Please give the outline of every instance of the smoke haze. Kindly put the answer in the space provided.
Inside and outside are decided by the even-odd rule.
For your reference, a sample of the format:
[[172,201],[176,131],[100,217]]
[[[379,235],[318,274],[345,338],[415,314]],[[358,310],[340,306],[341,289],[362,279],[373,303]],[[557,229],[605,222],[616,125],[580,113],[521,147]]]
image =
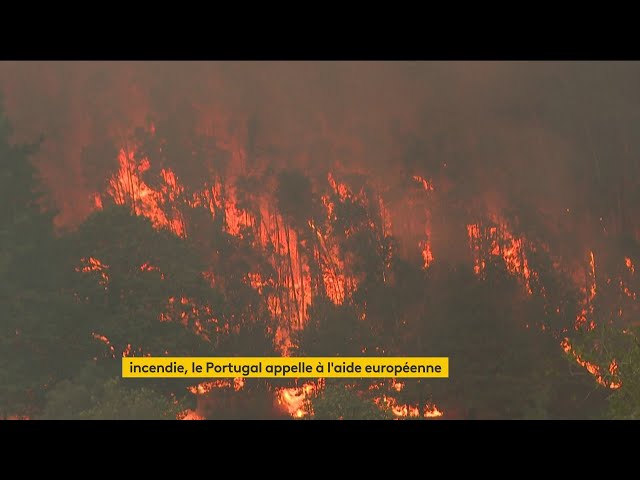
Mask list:
[[578,170],[603,169],[638,151],[640,98],[636,85],[640,79],[640,64],[609,62],[0,62],[0,82],[17,141],[47,136],[38,161],[60,211],[58,224],[76,224],[90,211],[89,192],[82,177],[81,154],[83,147],[109,139],[116,143],[135,127],[147,125],[148,120],[169,122],[178,134],[196,131],[212,134],[231,150],[243,150],[248,140],[248,124],[255,144],[274,152],[270,161],[321,172],[340,164],[346,171],[365,171],[381,178],[398,169],[434,178],[445,172],[471,194],[481,192],[484,203],[499,204],[514,196],[555,217],[586,202]]

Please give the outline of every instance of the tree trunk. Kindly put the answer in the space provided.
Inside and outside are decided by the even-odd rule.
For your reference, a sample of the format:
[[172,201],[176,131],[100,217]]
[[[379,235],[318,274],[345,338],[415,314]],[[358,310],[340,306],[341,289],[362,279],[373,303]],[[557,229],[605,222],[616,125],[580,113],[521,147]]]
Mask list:
[[287,245],[287,252],[289,268],[291,280],[291,284],[293,296],[294,303],[296,308],[296,315],[298,319],[298,323],[301,324],[300,314],[300,310],[299,305],[297,300],[297,296],[295,284],[294,272],[292,263],[292,259],[290,245],[290,239],[289,226],[285,222],[285,233]]
[[300,301],[301,309],[301,315],[299,324],[299,328],[302,328],[302,324],[305,314],[305,301],[304,282],[302,262],[302,258],[300,252],[300,242],[298,242],[297,253],[299,270],[299,274],[301,285],[301,303]]

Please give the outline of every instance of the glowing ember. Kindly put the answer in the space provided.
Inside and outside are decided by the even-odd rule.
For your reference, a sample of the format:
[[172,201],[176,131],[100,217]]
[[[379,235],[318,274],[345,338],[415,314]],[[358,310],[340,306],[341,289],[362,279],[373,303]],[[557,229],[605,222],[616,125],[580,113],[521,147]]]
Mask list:
[[306,383],[299,387],[282,388],[277,390],[277,403],[287,412],[292,416],[296,418],[300,418],[313,414],[308,410],[309,400],[318,387],[313,383]]
[[[197,191],[187,192],[174,171],[168,168],[158,169],[159,177],[148,184],[144,181],[151,170],[151,162],[127,145],[118,152],[119,169],[109,181],[106,194],[112,197],[116,204],[129,206],[134,214],[147,217],[157,229],[166,229],[186,239],[189,227],[185,208],[205,207],[213,219],[222,218],[225,232],[240,239],[250,239],[255,247],[270,253],[269,261],[275,273],[270,276],[255,271],[247,273],[244,281],[265,298],[267,307],[278,324],[275,335],[280,352],[286,356],[293,345],[292,332],[303,329],[318,289],[336,305],[343,304],[357,288],[358,280],[353,273],[348,252],[343,252],[337,238],[348,238],[357,233],[357,228],[342,225],[339,217],[342,207],[376,205],[380,208],[362,223],[364,227],[384,236],[392,234],[391,215],[379,191],[369,196],[358,186],[351,188],[332,173],[326,175],[331,190],[320,198],[324,219],[302,219],[308,230],[292,227],[293,220],[284,218],[275,208],[273,192],[256,194],[248,201],[241,187],[235,187],[233,172],[229,178],[214,177]],[[496,259],[504,263],[506,270],[520,280],[528,294],[532,294],[532,280],[538,276],[531,268],[526,253],[535,251],[536,245],[511,230],[507,222],[497,214],[491,214],[490,222],[466,224],[475,275],[483,276],[490,261]],[[229,325],[218,325],[211,312],[197,306],[187,297],[170,297],[165,312],[160,314],[160,321],[178,321],[208,340],[205,327],[199,319],[204,312],[216,326],[216,331],[228,333]],[[575,322],[575,328],[595,329],[594,304],[597,292],[595,254],[590,252],[583,290],[584,300]],[[277,389],[277,401],[292,417],[299,418],[312,415],[308,410],[310,395],[316,391],[316,384],[309,383],[297,388]],[[397,418],[421,417],[431,418],[443,416],[443,412],[434,405],[420,406],[398,404],[396,400],[385,396],[377,400],[388,407]],[[415,255],[416,242],[421,253],[423,268],[429,268],[434,260],[431,230],[431,210],[425,207],[426,223],[419,223],[422,230],[410,243]],[[203,395],[215,388],[243,389],[244,381],[237,378],[233,384],[226,380],[213,380],[191,388],[192,394]],[[107,286],[109,267],[92,257],[82,260],[81,272],[100,272],[101,285]],[[592,374],[600,384],[605,384],[597,367],[577,356],[566,338],[561,347],[575,357],[576,362]],[[223,148],[240,164],[245,164],[247,155],[237,139],[228,139]],[[412,179],[420,186],[419,192],[434,192],[433,182],[415,174]],[[628,297],[636,301],[636,295],[620,279],[620,289]],[[140,266],[141,272],[162,272],[149,262]],[[95,208],[103,208],[103,196],[97,193],[92,197]],[[635,271],[631,258],[625,256],[625,265],[632,275]],[[212,286],[221,280],[211,272],[205,274]],[[392,388],[399,393],[405,385],[401,382],[394,382]],[[364,321],[367,317],[366,304],[358,315]],[[128,344],[122,355],[133,355],[132,346]],[[618,370],[614,360],[609,368],[612,375]],[[312,278],[312,265],[317,265],[317,277]],[[620,383],[610,382],[609,388],[618,388]],[[433,196],[420,193],[419,197],[429,199]]]
[[[119,163],[119,170],[109,181],[107,192],[117,205],[129,205],[134,213],[149,218],[156,228],[168,228],[181,238],[186,236],[183,219],[179,212],[172,207],[170,219],[162,207],[169,201],[175,201],[183,191],[182,187],[177,183],[176,175],[169,169],[160,170],[163,183],[158,190],[154,190],[145,183],[141,177],[150,167],[149,159],[136,160],[135,151],[122,148],[119,153],[118,159]],[[95,195],[95,207],[101,210],[103,203],[99,195]]]
[[179,413],[176,418],[178,420],[205,420],[205,417],[199,415],[196,411],[192,410],[187,410]]
[[435,405],[431,405],[433,406],[426,406],[424,412],[424,417],[427,418],[433,418],[442,417],[444,414],[444,412],[438,409],[439,408]]
[[380,407],[390,408],[396,419],[407,418],[415,418],[419,417],[430,418],[434,418],[443,416],[443,412],[434,405],[425,405],[423,414],[421,416],[419,405],[399,404],[395,398],[384,395],[373,400]]
[[96,209],[100,210],[103,209],[103,204],[101,196],[97,193],[96,192],[93,196],[94,205]]
[[[606,381],[602,377],[598,366],[584,360],[573,350],[569,340],[566,338],[561,341],[561,346],[566,353],[571,354],[579,365],[583,367],[592,375],[593,375],[597,382],[601,385],[611,389],[617,389],[621,387],[621,383],[613,381],[607,385]],[[617,363],[614,358],[609,367],[610,374],[614,374],[617,370]]]
[[580,313],[577,316],[575,323],[575,329],[577,330],[586,325],[588,330],[593,330],[596,326],[594,321],[592,320],[588,322],[588,318],[594,314],[594,303],[597,293],[595,266],[595,258],[594,253],[590,250],[589,261],[589,267],[585,277],[586,283],[585,287],[581,289],[585,296]]
[[424,248],[422,248],[422,256],[424,261],[424,265],[423,265],[425,269],[429,267],[433,261],[434,257],[432,252],[430,243],[427,241],[422,244],[419,245]]
[[425,191],[429,192],[434,190],[433,184],[422,177],[418,175],[413,175],[413,179],[417,182],[423,187]]
[[635,273],[635,269],[634,265],[632,261],[629,257],[625,257],[625,264],[628,270],[633,274]]
[[329,184],[335,192],[339,195],[340,199],[344,201],[346,199],[351,196],[349,189],[346,184],[336,182],[335,178],[330,171],[327,176]]
[[474,273],[480,275],[486,267],[486,261],[487,255],[501,257],[508,271],[512,274],[522,279],[527,293],[532,294],[530,282],[532,274],[525,251],[525,239],[515,237],[508,229],[506,223],[495,216],[495,223],[499,223],[499,227],[493,226],[484,229],[478,224],[467,224],[467,234],[471,250],[473,255]]
[[111,353],[113,358],[115,358],[115,350],[113,346],[110,342],[108,338],[106,336],[93,332],[92,334],[93,338],[94,338],[100,341],[109,347]]
[[239,391],[243,389],[245,385],[245,378],[234,378],[233,380],[229,379],[217,379],[203,382],[195,386],[188,387],[188,390],[195,395],[204,395],[209,393],[215,389],[232,389],[235,391]]
[[98,259],[93,257],[83,258],[82,257],[81,262],[82,266],[76,267],[75,271],[84,273],[93,272],[100,272],[101,277],[100,284],[106,288],[109,278],[107,271],[109,268],[109,266],[104,264]]

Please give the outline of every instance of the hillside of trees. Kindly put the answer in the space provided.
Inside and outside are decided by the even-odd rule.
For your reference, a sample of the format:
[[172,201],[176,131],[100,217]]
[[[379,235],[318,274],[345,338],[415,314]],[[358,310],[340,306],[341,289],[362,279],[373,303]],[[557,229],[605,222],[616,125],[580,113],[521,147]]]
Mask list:
[[[602,169],[586,179],[598,186],[581,216],[605,219],[610,228],[593,247],[597,265],[590,271],[588,255],[576,255],[588,278],[576,282],[571,268],[558,267],[557,258],[566,247],[563,227],[551,227],[515,199],[499,221],[475,208],[474,193],[463,190],[462,171],[450,164],[445,171],[418,172],[436,183],[454,185],[437,197],[408,169],[405,181],[381,192],[378,181],[359,174],[335,180],[293,168],[269,168],[259,162],[258,146],[248,145],[247,169],[238,173],[206,138],[160,143],[161,135],[139,128],[129,140],[136,152],[119,163],[115,145],[90,146],[84,152],[86,178],[101,206],[74,228],[55,229],[53,219],[56,212],[32,158],[42,141],[12,145],[10,119],[0,114],[0,418],[46,419],[174,419],[197,407],[198,379],[134,380],[120,378],[120,358],[124,355],[219,356],[332,355],[449,356],[451,378],[405,381],[401,392],[390,382],[363,380],[322,382],[308,401],[316,419],[389,419],[395,416],[375,401],[380,395],[392,396],[399,405],[439,405],[447,418],[488,419],[640,418],[640,349],[638,341],[638,275],[627,264],[639,266],[640,246],[633,234],[631,192],[615,186],[630,184],[624,169],[605,173],[619,178],[604,185]],[[274,406],[275,391],[298,383],[279,380],[247,380],[242,389],[221,388],[205,418],[289,418]],[[392,204],[393,188],[416,198],[393,208],[406,211],[405,227],[388,230],[378,196]],[[423,225],[411,226],[412,210],[426,207],[433,209],[433,260],[426,252]],[[515,267],[504,260],[509,236],[526,238]],[[470,250],[467,225],[478,224],[480,248]],[[576,356],[597,368],[602,381],[576,360]],[[230,217],[231,186],[238,217]],[[460,236],[438,238],[437,228]],[[562,348],[564,338],[571,342],[572,350]],[[585,322],[575,325],[586,307]],[[528,274],[521,265],[525,254]]]

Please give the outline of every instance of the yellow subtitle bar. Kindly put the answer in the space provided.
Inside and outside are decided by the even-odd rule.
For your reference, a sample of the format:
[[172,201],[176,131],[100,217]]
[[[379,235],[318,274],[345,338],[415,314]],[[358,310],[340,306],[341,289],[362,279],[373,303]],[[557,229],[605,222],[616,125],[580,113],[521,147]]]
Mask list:
[[449,378],[449,357],[122,357],[122,378],[235,378],[239,377],[254,378],[422,378]]

